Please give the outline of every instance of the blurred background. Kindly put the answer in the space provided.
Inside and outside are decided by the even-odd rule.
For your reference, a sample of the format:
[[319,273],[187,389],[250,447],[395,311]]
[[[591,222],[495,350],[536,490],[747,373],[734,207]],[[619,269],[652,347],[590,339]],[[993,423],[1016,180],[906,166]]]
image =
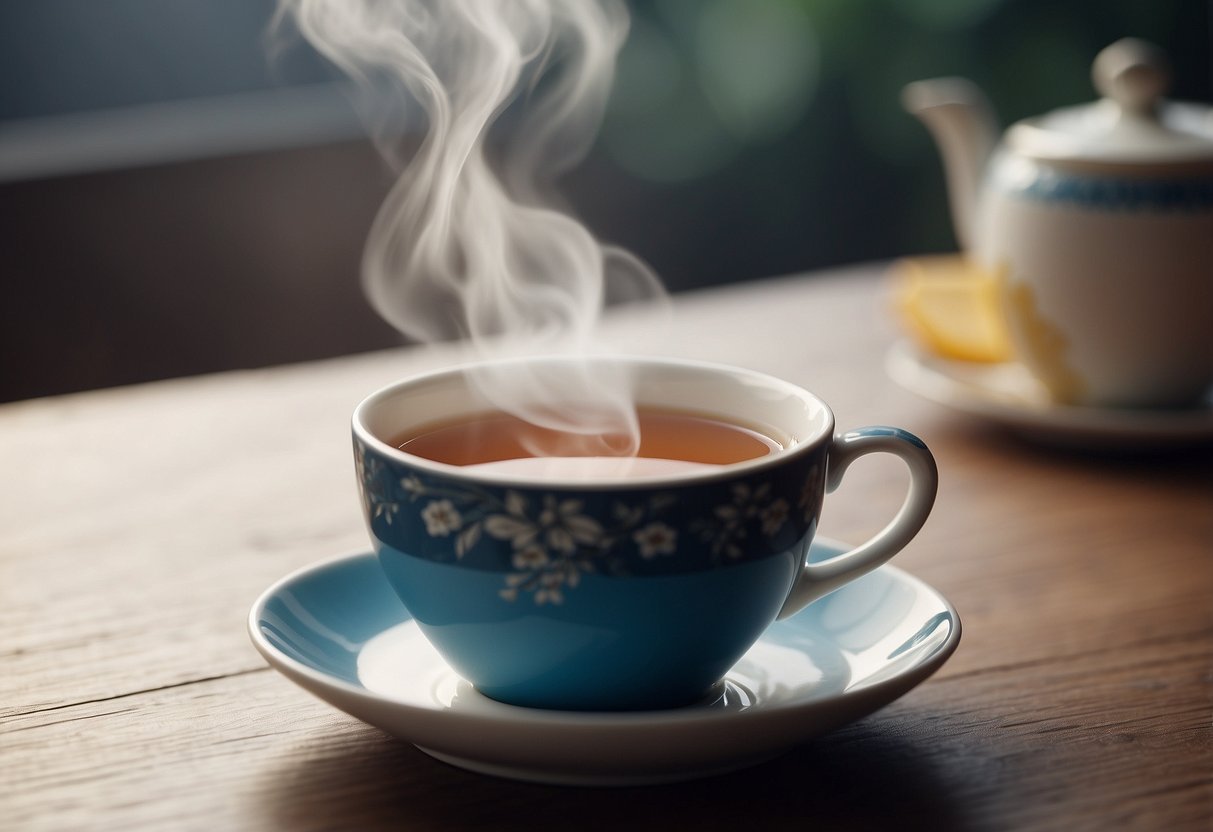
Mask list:
[[[338,74],[302,43],[272,43],[266,35],[274,0],[3,0],[0,17],[0,401],[234,368],[261,366],[390,346],[401,339],[372,313],[359,292],[358,267],[363,239],[392,177],[365,138]],[[603,239],[623,245],[653,264],[672,292],[914,253],[954,250],[939,160],[923,127],[899,108],[899,89],[912,80],[942,75],[970,76],[988,92],[1003,123],[1092,98],[1089,64],[1100,48],[1128,34],[1154,41],[1169,51],[1176,73],[1172,97],[1207,102],[1211,95],[1211,2],[1196,0],[633,0],[633,25],[600,141],[584,166],[566,180],[566,195],[582,219]]]

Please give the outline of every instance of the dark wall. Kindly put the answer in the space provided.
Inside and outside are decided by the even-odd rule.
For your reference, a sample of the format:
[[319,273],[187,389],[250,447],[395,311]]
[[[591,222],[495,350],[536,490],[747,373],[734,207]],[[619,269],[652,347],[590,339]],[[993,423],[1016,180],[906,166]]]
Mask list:
[[365,141],[0,184],[0,262],[8,301],[0,304],[0,399],[13,399],[233,368],[261,366],[359,351],[400,343],[399,337],[370,310],[359,292],[358,265],[362,241],[389,180],[378,157]]
[[[921,125],[900,111],[898,92],[907,81],[944,74],[968,75],[987,89],[1004,121],[1092,99],[1088,64],[1102,46],[1128,34],[1154,39],[1172,53],[1178,98],[1210,100],[1210,5],[1205,0],[1062,2],[1039,0],[720,0],[686,3],[634,2],[636,26],[622,60],[618,92],[595,153],[566,183],[571,205],[601,237],[632,249],[655,266],[672,291],[913,253],[954,249],[937,155]],[[386,346],[400,340],[365,306],[356,277],[362,239],[390,179],[365,140],[329,138],[135,163],[108,170],[81,169],[0,180],[0,274],[7,302],[0,304],[0,401],[185,374],[290,361]],[[335,75],[299,44],[269,57],[264,31],[274,3],[266,0],[12,0],[0,5],[0,130],[30,120],[314,84]],[[749,79],[756,107],[714,93],[757,67],[772,74]],[[662,60],[670,80],[658,99],[648,70]]]

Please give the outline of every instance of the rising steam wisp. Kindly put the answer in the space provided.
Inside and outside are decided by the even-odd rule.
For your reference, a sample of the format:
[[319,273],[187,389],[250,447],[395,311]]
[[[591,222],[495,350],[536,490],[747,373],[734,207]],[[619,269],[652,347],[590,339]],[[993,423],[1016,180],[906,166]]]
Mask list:
[[[486,352],[583,354],[593,349],[593,334],[605,302],[662,297],[659,282],[645,266],[622,250],[601,246],[583,225],[557,208],[551,182],[586,155],[600,123],[628,22],[625,6],[615,0],[280,0],[279,19],[291,19],[310,44],[353,78],[366,93],[363,107],[380,149],[401,173],[372,226],[362,262],[365,294],[380,315],[407,336],[419,340],[466,338]],[[486,372],[477,377],[486,396],[496,405],[531,422],[585,437],[577,453],[634,453],[639,441],[627,378],[604,378],[600,366],[593,376],[579,362],[564,362],[564,372]],[[400,138],[419,135],[420,143],[405,151]]]

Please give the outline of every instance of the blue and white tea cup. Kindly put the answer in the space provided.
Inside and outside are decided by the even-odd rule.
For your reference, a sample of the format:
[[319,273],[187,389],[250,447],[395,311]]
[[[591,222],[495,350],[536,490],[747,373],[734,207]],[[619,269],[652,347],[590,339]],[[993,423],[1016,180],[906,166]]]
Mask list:
[[[836,435],[833,414],[823,400],[787,382],[749,370],[695,362],[630,358],[591,358],[590,371],[628,372],[637,405],[692,412],[760,428],[785,448],[752,460],[684,473],[601,481],[539,480],[437,462],[401,451],[391,441],[403,433],[489,410],[472,381],[475,366],[453,368],[394,383],[362,401],[353,415],[354,453],[365,517],[387,579],[425,635],[453,668],[483,694],[506,703],[548,709],[610,710],[675,708],[703,698],[772,623],[886,562],[914,537],[930,513],[938,485],[934,458],[921,440],[898,428],[870,427]],[[805,562],[826,492],[835,489],[852,460],[877,451],[902,458],[912,474],[907,499],[891,523],[865,544],[821,564]],[[530,370],[561,367],[567,358],[526,359]]]

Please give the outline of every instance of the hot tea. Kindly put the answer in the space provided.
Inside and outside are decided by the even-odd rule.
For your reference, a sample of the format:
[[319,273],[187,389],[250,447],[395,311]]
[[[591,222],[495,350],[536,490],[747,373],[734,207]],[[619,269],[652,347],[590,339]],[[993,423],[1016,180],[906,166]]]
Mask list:
[[557,476],[651,476],[709,466],[726,465],[760,457],[782,449],[782,443],[754,429],[707,415],[670,410],[640,407],[637,412],[640,442],[636,457],[616,455],[620,437],[582,436],[536,426],[503,412],[492,412],[448,422],[428,425],[396,438],[392,443],[408,453],[447,464],[497,470],[503,473]]

